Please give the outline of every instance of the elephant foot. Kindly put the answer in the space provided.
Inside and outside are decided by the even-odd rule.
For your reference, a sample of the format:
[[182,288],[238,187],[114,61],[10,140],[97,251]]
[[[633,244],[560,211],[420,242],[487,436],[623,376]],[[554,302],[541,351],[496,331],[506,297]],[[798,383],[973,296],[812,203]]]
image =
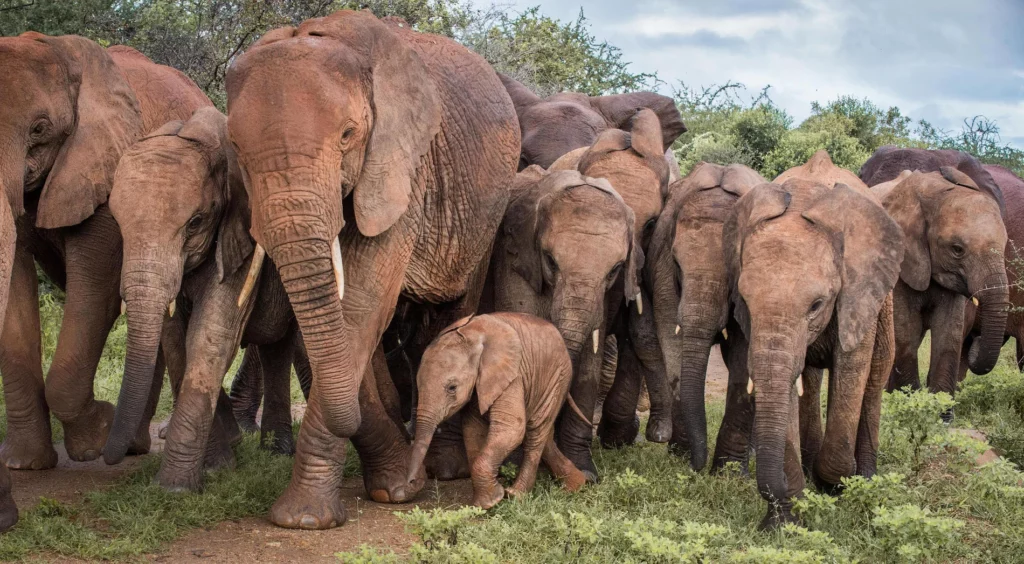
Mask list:
[[140,427],[135,437],[127,450],[127,455],[135,456],[148,454],[150,452],[152,440],[150,435],[148,422],[144,422]]
[[10,492],[0,496],[0,534],[8,530],[14,526],[18,521],[18,511]]
[[672,438],[672,425],[670,417],[664,416],[652,416],[648,420],[645,434],[646,440],[653,443],[666,443]]
[[769,504],[768,512],[759,525],[759,530],[768,532],[777,530],[787,524],[800,525],[800,520],[792,513],[790,503],[784,506],[772,504]]
[[72,420],[62,422],[64,433],[64,444],[70,459],[74,461],[83,462],[95,460],[102,454],[114,415],[114,406],[106,401],[94,401],[84,413]]
[[426,484],[427,475],[425,470],[421,468],[418,476],[411,483],[407,479],[407,461],[410,455],[408,447],[396,457],[390,457],[394,462],[377,464],[367,461],[363,463],[362,470],[366,490],[372,499],[379,503],[405,503],[413,500]]
[[58,455],[53,447],[49,434],[43,438],[32,438],[26,434],[10,431],[4,441],[0,446],[0,461],[9,468],[21,470],[42,470],[56,467],[58,460]]
[[167,468],[162,465],[154,479],[155,484],[172,493],[181,493],[198,492],[202,490],[203,484],[203,479],[201,475],[193,471],[189,470],[173,469]]
[[439,444],[435,441],[428,452],[425,463],[427,476],[442,481],[461,479],[470,477],[470,466],[463,444],[454,442],[443,444]]
[[565,452],[563,449],[565,455],[582,474],[586,483],[596,484],[599,480],[598,472],[592,458],[591,454],[588,450],[584,452],[576,453]]
[[632,420],[625,422],[612,421],[609,417],[603,417],[600,422],[597,431],[601,446],[604,448],[619,448],[631,445],[635,443],[639,432],[640,424],[639,417],[634,414]]
[[286,429],[281,428],[273,430],[260,431],[261,436],[260,443],[261,447],[275,454],[290,456],[295,455],[295,440],[290,428]]
[[328,491],[311,491],[305,487],[297,486],[291,482],[286,490],[271,508],[269,517],[272,523],[283,528],[315,530],[329,529],[343,525],[347,519],[347,513],[337,491],[332,489]]
[[743,457],[716,457],[712,464],[711,472],[714,474],[722,474],[726,472],[729,467],[729,465],[734,463],[738,466],[739,474],[743,477],[749,477],[749,462],[747,458]]
[[474,495],[473,504],[486,510],[491,509],[503,499],[505,494],[504,488],[496,482],[491,487],[485,488],[481,491],[474,491]]
[[169,425],[169,420],[165,420],[158,425],[158,437],[163,440],[167,438],[168,429]]
[[203,469],[208,472],[224,469],[234,468],[235,464],[235,456],[230,444],[225,442],[211,440],[207,447],[203,462]]

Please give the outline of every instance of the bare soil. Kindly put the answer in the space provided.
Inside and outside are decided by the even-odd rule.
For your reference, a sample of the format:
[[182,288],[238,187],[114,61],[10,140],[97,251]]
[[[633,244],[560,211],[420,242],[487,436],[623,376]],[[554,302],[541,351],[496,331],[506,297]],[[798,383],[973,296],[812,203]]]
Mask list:
[[[364,543],[401,552],[415,540],[395,516],[393,512],[410,510],[417,505],[424,508],[464,505],[472,500],[472,488],[469,480],[430,483],[414,504],[386,505],[368,501],[360,478],[345,479],[342,496],[350,516],[346,525],[329,531],[293,531],[275,527],[264,516],[220,523],[210,528],[196,530],[148,557],[152,561],[169,563],[198,561],[242,563],[269,562],[335,562],[334,553],[354,550]],[[86,492],[106,487],[139,466],[141,457],[128,458],[118,466],[108,466],[101,460],[84,463],[69,461],[62,445],[55,445],[60,456],[57,468],[43,471],[13,471],[15,501],[22,510],[35,506],[41,497],[55,499],[63,503],[80,503]],[[724,398],[727,381],[727,372],[717,348],[712,353],[708,371],[707,398]],[[151,425],[154,453],[161,451],[164,442],[158,436],[160,423]],[[296,416],[301,416],[303,406],[296,406]]]

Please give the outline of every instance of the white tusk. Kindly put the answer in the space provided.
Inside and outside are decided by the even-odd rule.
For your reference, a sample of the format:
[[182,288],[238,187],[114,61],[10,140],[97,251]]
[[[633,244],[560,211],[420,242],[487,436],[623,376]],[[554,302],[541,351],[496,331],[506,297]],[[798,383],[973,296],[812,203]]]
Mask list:
[[796,383],[796,389],[798,396],[798,397],[802,397],[804,390],[802,378],[802,374],[797,378]]
[[338,289],[339,299],[343,301],[345,286],[343,262],[340,246],[340,236],[334,240],[332,247],[332,263]]
[[723,338],[728,339],[728,334],[726,329],[724,329],[723,328],[722,333]]
[[972,297],[972,303],[976,306],[980,305],[979,304],[979,302],[977,298],[976,297]]
[[266,255],[265,250],[261,245],[256,244],[248,273],[238,298],[237,303],[237,307],[242,307],[251,294],[254,288],[263,264]]
[[676,324],[674,332],[677,336],[681,330],[681,328],[678,324],[677,326]]
[[592,334],[593,346],[593,351],[595,354],[598,352],[599,344],[599,330],[595,329]]
[[168,310],[169,317],[173,317],[175,313],[176,309],[176,300],[171,300],[168,305]]
[[127,305],[125,301],[123,300],[122,299],[120,307],[120,312],[123,316],[126,312]]
[[752,395],[754,391],[754,383],[752,379],[753,378],[748,377],[747,391],[748,395]]
[[642,316],[643,312],[642,292],[638,292],[635,297],[636,303],[636,307],[638,314]]

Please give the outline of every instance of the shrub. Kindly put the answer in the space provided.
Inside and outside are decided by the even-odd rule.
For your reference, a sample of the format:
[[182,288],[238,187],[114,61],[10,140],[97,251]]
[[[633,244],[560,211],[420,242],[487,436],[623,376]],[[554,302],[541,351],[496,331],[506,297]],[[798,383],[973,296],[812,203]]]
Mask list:
[[965,526],[964,522],[953,518],[933,516],[929,509],[910,504],[905,504],[894,508],[878,507],[874,510],[874,517],[871,524],[879,538],[885,551],[888,555],[901,561],[940,560],[952,556],[958,543],[959,531]]

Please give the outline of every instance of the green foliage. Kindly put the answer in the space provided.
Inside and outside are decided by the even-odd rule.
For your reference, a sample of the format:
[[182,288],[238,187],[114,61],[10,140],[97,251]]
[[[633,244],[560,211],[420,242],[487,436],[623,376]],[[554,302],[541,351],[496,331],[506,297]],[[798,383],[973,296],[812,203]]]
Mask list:
[[951,409],[955,403],[949,395],[944,393],[933,394],[925,390],[910,391],[906,389],[896,393],[886,394],[882,410],[882,419],[888,423],[883,427],[880,438],[880,454],[894,466],[905,467],[909,463],[908,471],[919,472],[925,463],[931,460],[936,448],[945,447],[949,441],[944,441],[949,435],[948,429],[941,419],[941,414]]
[[1010,354],[1001,359],[995,370],[984,376],[969,375],[961,384],[961,388],[957,396],[957,415],[984,429],[989,441],[999,452],[1009,460],[1019,464],[1024,463],[1024,378],[1016,368],[1016,360]]
[[937,129],[927,122],[921,121],[919,129],[920,136],[930,147],[965,151],[977,157],[984,163],[1001,165],[1011,170],[1018,176],[1024,176],[1024,150],[1002,143],[998,124],[984,116],[978,115],[970,118],[965,118],[959,132],[950,132]]
[[374,548],[366,544],[362,544],[356,552],[341,552],[334,554],[343,564],[397,564],[401,560],[392,550],[382,551]]
[[427,549],[442,544],[453,546],[457,544],[459,531],[464,528],[471,519],[481,517],[485,512],[480,508],[473,506],[467,506],[453,511],[438,509],[424,511],[417,507],[406,513],[396,513],[397,517],[405,523],[410,532],[420,537]]
[[871,524],[879,537],[884,551],[890,556],[902,561],[917,562],[922,560],[935,561],[945,561],[958,552],[959,531],[964,528],[965,523],[958,519],[934,516],[929,509],[910,504],[906,504],[891,508],[883,506],[875,508]]

